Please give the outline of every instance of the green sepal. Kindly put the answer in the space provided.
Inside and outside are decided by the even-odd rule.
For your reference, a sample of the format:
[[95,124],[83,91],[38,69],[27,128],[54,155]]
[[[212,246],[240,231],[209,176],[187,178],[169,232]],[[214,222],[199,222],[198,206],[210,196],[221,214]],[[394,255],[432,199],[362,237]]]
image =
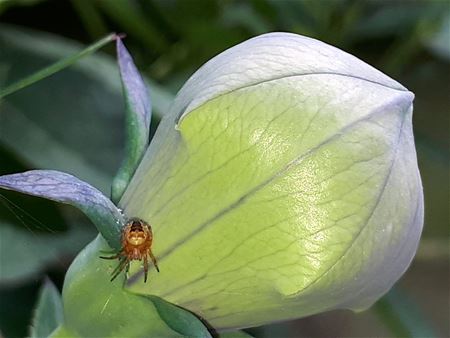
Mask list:
[[111,200],[117,204],[126,188],[140,161],[148,146],[151,115],[151,106],[149,92],[130,55],[120,39],[117,39],[117,51],[119,68],[126,104],[126,134],[124,159],[120,168],[113,180],[111,194]]
[[232,331],[221,333],[218,336],[218,338],[249,338],[254,337],[244,331],[239,330],[237,331]]
[[[103,337],[176,337],[190,336],[201,337],[210,337],[208,331],[194,315],[157,297],[136,295],[122,288],[125,281],[125,273],[120,274],[114,281],[110,281],[111,272],[119,262],[115,260],[105,260],[98,258],[109,249],[103,238],[99,236],[83,250],[74,261],[67,273],[63,290],[64,314],[64,329],[82,337],[92,336]],[[152,284],[152,271],[151,271],[147,283]],[[177,325],[177,319],[183,325]]]
[[63,322],[63,307],[60,294],[55,285],[48,279],[46,279],[40,291],[36,308],[34,314],[32,325],[30,331],[30,338],[47,337]]
[[67,329],[63,324],[57,328],[47,337],[52,338],[81,338],[80,336],[73,332]]

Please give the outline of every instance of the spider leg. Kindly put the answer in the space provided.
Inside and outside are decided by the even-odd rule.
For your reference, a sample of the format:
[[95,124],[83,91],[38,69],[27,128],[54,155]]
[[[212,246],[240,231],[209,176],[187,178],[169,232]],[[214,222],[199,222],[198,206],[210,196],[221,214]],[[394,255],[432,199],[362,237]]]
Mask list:
[[151,251],[150,249],[149,251],[149,255],[157,271],[159,272],[159,268],[157,264],[156,258],[155,257]]
[[128,257],[124,256],[119,260],[119,263],[113,271],[112,274],[114,274],[121,271],[125,268],[125,265],[129,262]]
[[122,252],[120,252],[112,256],[99,256],[99,258],[104,259],[116,259],[121,257],[122,256]]
[[144,255],[143,260],[144,258],[144,284],[147,280],[148,270],[148,260],[147,255]]
[[120,261],[119,265],[116,267],[112,273],[112,277],[111,277],[110,281],[113,281],[123,270],[129,262],[128,258],[127,257],[123,257]]
[[125,269],[126,274],[128,274],[130,267],[130,262],[129,260],[126,266],[126,271]]
[[125,272],[127,279],[128,277],[130,266],[130,261],[129,259],[126,265]]

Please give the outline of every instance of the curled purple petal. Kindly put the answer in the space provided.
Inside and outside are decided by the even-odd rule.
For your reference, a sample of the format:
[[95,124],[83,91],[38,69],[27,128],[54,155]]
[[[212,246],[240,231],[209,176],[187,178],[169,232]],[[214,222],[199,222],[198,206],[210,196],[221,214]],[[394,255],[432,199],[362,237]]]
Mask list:
[[87,183],[69,174],[52,170],[33,170],[22,173],[0,176],[0,188],[17,191],[71,205],[81,210],[96,226],[99,231],[108,242],[111,247],[118,249],[120,248],[120,237],[122,226],[124,222],[123,216],[118,208],[105,196],[98,190]]

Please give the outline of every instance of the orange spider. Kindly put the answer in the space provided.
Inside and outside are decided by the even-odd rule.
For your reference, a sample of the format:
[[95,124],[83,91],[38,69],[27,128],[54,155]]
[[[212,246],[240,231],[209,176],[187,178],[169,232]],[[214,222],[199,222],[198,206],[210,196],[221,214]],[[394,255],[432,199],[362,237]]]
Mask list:
[[148,269],[148,257],[149,255],[157,271],[159,272],[159,270],[156,259],[151,250],[153,236],[151,226],[140,218],[131,218],[126,223],[122,231],[122,248],[117,254],[108,257],[102,256],[99,258],[108,259],[119,259],[119,264],[112,273],[111,282],[124,270],[125,266],[128,273],[129,266],[132,260],[144,260],[144,283],[147,279]]

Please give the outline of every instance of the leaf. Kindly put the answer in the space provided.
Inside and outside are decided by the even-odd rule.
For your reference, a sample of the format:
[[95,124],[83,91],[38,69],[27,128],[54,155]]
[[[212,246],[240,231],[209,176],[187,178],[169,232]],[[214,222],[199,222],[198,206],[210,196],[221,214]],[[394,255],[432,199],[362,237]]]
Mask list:
[[167,48],[167,43],[165,35],[155,29],[151,23],[143,14],[140,4],[127,1],[120,0],[118,1],[99,1],[96,3],[109,17],[113,21],[118,25],[126,32],[134,36],[139,39],[143,45],[150,46],[152,51],[156,51],[161,52]]
[[254,9],[250,4],[246,3],[236,3],[225,7],[222,14],[222,19],[226,26],[241,26],[245,28],[250,32],[255,35],[259,34],[264,33],[271,30],[271,25],[264,21],[264,20]]
[[[95,236],[96,232],[89,221],[79,212],[70,207],[62,205],[52,201],[10,191],[2,190],[0,194],[0,263],[2,267],[0,275],[0,286],[19,285],[34,275],[44,272],[48,266],[64,265],[68,258],[73,257]],[[13,156],[0,147],[0,156],[2,163],[0,174],[23,171],[27,168]],[[39,255],[34,254],[39,251]]]
[[48,337],[63,321],[63,304],[59,292],[53,283],[48,279],[46,279],[38,297],[37,305],[34,314],[33,322],[30,334],[31,338],[35,338]]
[[124,221],[122,214],[108,198],[103,195],[100,191],[86,183],[71,175],[57,171],[47,170],[34,170],[23,173],[0,176],[0,188],[16,191],[68,204],[76,207],[86,214],[96,226],[99,231],[107,240],[111,247],[119,250],[121,247],[121,232]]
[[[75,173],[103,191],[109,191],[109,188],[111,180],[110,175],[101,168],[92,163],[86,158],[90,156],[89,151],[84,154],[74,149],[64,141],[59,139],[57,135],[51,135],[45,126],[31,119],[20,110],[15,109],[9,102],[3,102],[1,106],[0,117],[0,142],[12,152],[18,155],[27,163],[31,166],[43,168],[51,167],[53,169]],[[41,149],[46,149],[45,153]],[[17,131],[23,131],[18,134]]]
[[1,99],[18,91],[25,88],[54,74],[73,64],[83,57],[93,53],[108,43],[112,41],[117,38],[115,34],[110,34],[102,39],[76,54],[70,56],[51,65],[12,84],[7,87],[0,90],[0,99]]
[[[119,166],[123,150],[123,118],[124,104],[116,62],[110,57],[99,53],[85,58],[65,70],[5,98],[0,102],[0,143],[35,168],[50,168],[74,174],[93,185],[109,196],[111,180]],[[41,32],[4,25],[0,25],[0,86],[6,86],[55,62],[70,55],[80,52],[84,47],[72,41]],[[152,92],[154,111],[157,116],[161,116],[167,109],[172,99],[172,95],[154,82],[147,80]],[[50,100],[47,93],[53,93]]]
[[17,284],[34,274],[39,273],[48,264],[59,260],[66,255],[74,255],[94,236],[94,232],[89,230],[84,226],[72,227],[67,231],[59,233],[42,234],[38,235],[26,229],[21,229],[8,223],[0,222],[0,263],[1,267],[0,280],[0,285],[12,285]]
[[15,283],[8,286],[3,285],[0,288],[0,330],[3,337],[26,337],[29,333],[29,327],[33,308],[34,308],[39,285],[35,283]]
[[117,41],[117,53],[124,94],[126,99],[126,134],[125,155],[121,166],[113,181],[112,188],[112,201],[117,203],[120,199],[148,146],[151,115],[151,105],[149,93],[142,78],[133,62],[132,58],[119,38]]
[[354,30],[354,34],[362,39],[394,35],[403,36],[410,31],[421,22],[433,19],[436,13],[436,8],[440,11],[444,6],[438,2],[417,2],[413,4],[408,4],[400,2],[393,2],[388,4],[376,7],[366,16],[361,17],[359,24]]
[[[64,312],[64,328],[60,328],[59,331],[68,330],[82,337],[94,336],[101,337],[164,337],[209,336],[206,330],[196,318],[184,310],[153,297],[148,297],[132,294],[122,288],[125,278],[123,274],[112,282],[109,281],[111,272],[118,262],[99,259],[101,252],[108,249],[102,237],[98,237],[85,248],[77,257],[67,273],[63,290]],[[181,320],[188,326],[182,328],[174,321]],[[64,336],[56,333],[53,337]],[[151,284],[152,273],[148,282]]]
[[160,316],[166,323],[171,329],[184,335],[190,337],[212,337],[208,331],[200,321],[191,313],[174,305],[169,303],[158,297],[154,296],[149,296],[156,308]]
[[43,1],[44,0],[18,0],[14,1],[1,1],[0,4],[0,15],[8,9],[12,7],[28,6],[36,4]]
[[448,61],[450,60],[450,8],[446,5],[446,10],[441,21],[442,21],[437,30],[432,36],[425,36],[424,41],[425,45],[433,52],[437,55]]
[[[81,178],[98,187],[101,191],[109,193],[111,178],[120,161],[121,151],[120,139],[122,134],[121,121],[123,102],[121,98],[120,81],[113,60],[97,55],[91,56],[77,62],[74,66],[3,99],[0,105],[0,142],[34,167],[51,168],[76,174]],[[0,44],[2,48],[0,55],[0,64],[7,67],[6,85],[12,83],[49,65],[60,59],[76,53],[84,48],[76,44],[50,35],[2,25],[0,29]],[[55,93],[49,100],[48,93]],[[75,97],[83,98],[78,101]]]

